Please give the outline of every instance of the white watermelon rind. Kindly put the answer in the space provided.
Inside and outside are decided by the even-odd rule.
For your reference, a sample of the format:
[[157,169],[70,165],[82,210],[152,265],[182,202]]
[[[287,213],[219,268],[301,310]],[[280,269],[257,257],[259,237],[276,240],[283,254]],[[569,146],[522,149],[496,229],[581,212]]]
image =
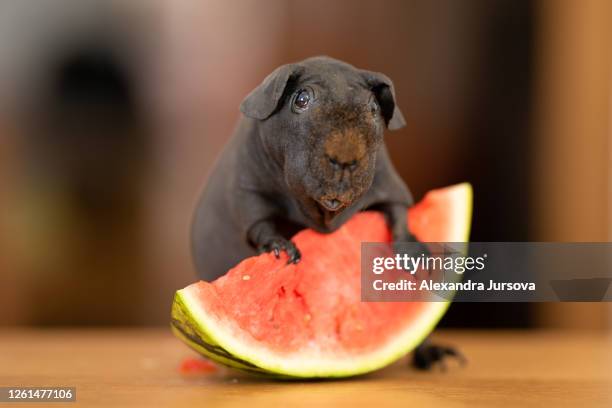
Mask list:
[[[214,316],[203,309],[201,299],[191,293],[189,287],[176,292],[172,309],[172,329],[177,336],[196,351],[213,360],[228,366],[253,373],[266,374],[287,378],[335,378],[353,376],[375,371],[388,365],[407,354],[420,344],[435,327],[450,305],[451,301],[428,302],[428,310],[422,312],[414,322],[400,333],[394,336],[393,340],[375,351],[359,355],[326,355],[316,352],[303,351],[289,355],[280,355],[271,351],[238,327],[236,323],[227,319],[220,321]],[[453,206],[451,218],[454,226],[453,230],[448,232],[445,242],[468,242],[472,210],[472,189],[470,184],[462,183],[445,189]]]

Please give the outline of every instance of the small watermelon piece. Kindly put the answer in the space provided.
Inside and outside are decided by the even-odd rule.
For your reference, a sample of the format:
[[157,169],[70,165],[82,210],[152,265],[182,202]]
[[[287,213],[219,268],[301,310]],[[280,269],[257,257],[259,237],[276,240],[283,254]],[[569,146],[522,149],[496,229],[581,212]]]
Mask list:
[[[384,367],[414,349],[433,329],[448,307],[450,302],[361,302],[361,242],[389,242],[391,237],[382,213],[360,212],[334,233],[321,234],[311,230],[304,230],[295,235],[293,240],[301,251],[303,260],[297,264],[286,265],[287,258],[276,259],[272,254],[264,254],[246,259],[214,282],[197,282],[177,292],[172,306],[172,329],[177,336],[201,354],[219,363],[250,372],[293,378],[345,377],[366,373]],[[428,192],[422,201],[409,209],[410,230],[421,242],[464,242],[468,240],[472,206],[472,190],[470,184],[464,183]]]
[[217,366],[208,359],[200,358],[194,358],[190,357],[184,359],[181,363],[179,367],[179,371],[183,374],[187,375],[192,374],[198,374],[211,373],[217,371]]

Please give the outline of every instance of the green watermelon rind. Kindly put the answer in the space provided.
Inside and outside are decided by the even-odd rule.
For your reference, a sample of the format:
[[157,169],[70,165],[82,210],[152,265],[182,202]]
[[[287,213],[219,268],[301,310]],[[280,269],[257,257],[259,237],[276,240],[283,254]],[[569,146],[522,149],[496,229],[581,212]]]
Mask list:
[[184,304],[181,298],[177,293],[174,300],[172,311],[172,320],[171,327],[174,334],[197,352],[217,362],[227,366],[249,372],[258,373],[265,373],[264,371],[246,361],[242,361],[232,355],[212,340],[206,333],[206,331],[194,325],[195,320]]
[[[176,292],[172,308],[172,330],[179,338],[199,353],[221,364],[237,369],[260,375],[270,375],[281,378],[338,378],[365,374],[383,368],[407,354],[420,344],[435,327],[450,305],[451,301],[429,302],[430,309],[421,313],[418,319],[382,348],[361,356],[341,357],[334,360],[328,357],[321,359],[306,355],[299,358],[293,357],[294,361],[287,363],[288,359],[271,353],[253,339],[237,339],[235,332],[227,329],[234,323],[227,321],[218,323],[201,309],[201,301],[190,297],[189,292],[186,288]],[[456,209],[464,214],[458,214],[457,220],[464,219],[464,226],[455,228],[454,238],[447,241],[460,242],[468,241],[471,221],[472,203],[472,190],[468,182],[452,187],[462,194],[463,206]]]

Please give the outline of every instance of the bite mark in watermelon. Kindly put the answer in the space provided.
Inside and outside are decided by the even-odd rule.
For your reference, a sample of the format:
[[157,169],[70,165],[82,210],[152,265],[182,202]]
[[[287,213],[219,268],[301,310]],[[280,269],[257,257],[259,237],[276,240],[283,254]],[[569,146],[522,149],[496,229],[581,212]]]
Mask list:
[[[177,292],[172,306],[172,327],[175,334],[198,352],[219,363],[246,371],[289,377],[342,377],[362,374],[384,367],[414,349],[433,329],[448,307],[450,302],[361,302],[360,254],[361,242],[389,242],[391,237],[382,213],[360,212],[334,233],[321,234],[311,230],[304,230],[295,235],[293,240],[302,252],[301,263],[286,265],[287,258],[276,259],[272,254],[264,254],[246,259],[214,282],[197,282]],[[465,183],[432,191],[408,211],[411,232],[422,242],[464,242],[468,240],[471,220],[472,198],[471,185]]]

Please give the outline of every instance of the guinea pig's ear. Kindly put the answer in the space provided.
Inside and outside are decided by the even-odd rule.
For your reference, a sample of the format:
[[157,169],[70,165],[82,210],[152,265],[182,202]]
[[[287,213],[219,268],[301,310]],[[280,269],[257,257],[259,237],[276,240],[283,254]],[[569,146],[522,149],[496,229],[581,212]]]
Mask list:
[[266,119],[273,114],[278,107],[285,90],[287,84],[292,76],[296,75],[297,67],[295,64],[287,64],[276,69],[263,80],[263,82],[247,95],[240,105],[240,110],[246,117],[262,120]]
[[393,82],[385,75],[381,73],[363,70],[360,72],[377,99],[379,105],[381,109],[381,113],[389,130],[395,130],[404,127],[406,123],[402,113],[397,106],[395,99],[395,92]]

